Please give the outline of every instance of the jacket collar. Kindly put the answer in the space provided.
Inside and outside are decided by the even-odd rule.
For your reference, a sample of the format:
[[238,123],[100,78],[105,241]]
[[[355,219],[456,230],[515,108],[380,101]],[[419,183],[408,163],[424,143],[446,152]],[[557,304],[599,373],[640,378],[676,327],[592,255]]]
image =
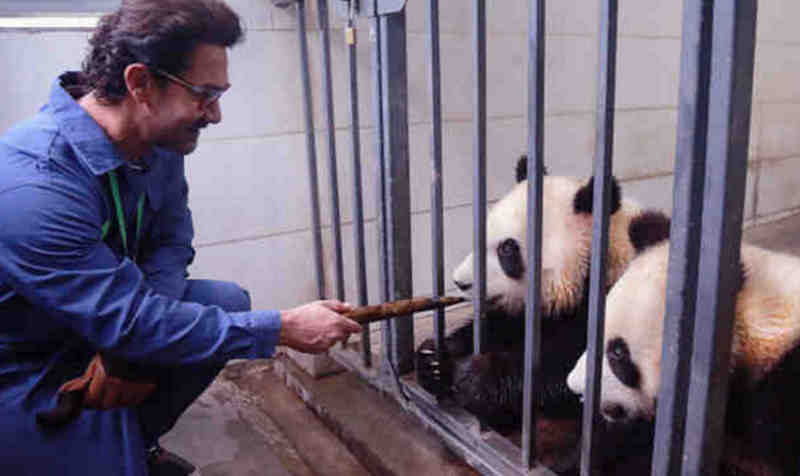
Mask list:
[[87,166],[92,173],[99,176],[124,164],[124,161],[108,137],[99,125],[76,101],[69,92],[80,94],[75,91],[79,88],[79,72],[68,72],[61,75],[54,83],[52,88],[49,102],[47,107],[53,115],[63,135],[73,148],[79,160]]

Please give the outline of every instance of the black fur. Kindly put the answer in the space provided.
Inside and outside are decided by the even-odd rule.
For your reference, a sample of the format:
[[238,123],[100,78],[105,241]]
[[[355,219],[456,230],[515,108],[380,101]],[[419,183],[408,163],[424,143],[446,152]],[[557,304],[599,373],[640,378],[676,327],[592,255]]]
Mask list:
[[628,231],[630,239],[635,249],[640,252],[645,249],[669,238],[671,221],[669,217],[659,211],[653,211],[647,210],[631,220]]
[[498,260],[504,273],[510,278],[514,280],[519,280],[524,276],[525,270],[525,265],[518,242],[512,238],[508,238],[497,245],[497,252]]
[[[796,448],[800,447],[800,434],[796,431],[800,423],[800,410],[796,404],[800,399],[800,347],[796,347],[786,355],[774,369],[754,385],[750,383],[750,371],[744,368],[737,368],[730,377],[728,399],[725,421],[725,441],[718,474],[722,476],[756,476],[797,475],[800,469]],[[603,458],[602,475],[626,475],[649,474],[650,459],[653,449],[654,423],[637,420],[625,425],[602,426],[601,451]],[[626,435],[620,440],[619,435],[635,434],[639,435],[635,442]],[[577,476],[579,472],[575,470],[563,474]]]
[[[585,185],[579,189],[574,199],[573,205],[575,213],[592,213],[593,207],[593,193],[594,177],[591,177]],[[611,181],[610,208],[609,214],[613,214],[618,211],[621,205],[621,190],[616,178],[612,176]]]
[[[473,414],[484,424],[502,433],[519,427],[522,415],[524,336],[524,315],[507,315],[501,311],[491,310],[485,320],[486,349],[482,355],[473,356],[473,322],[459,328],[445,338],[444,356],[452,362],[436,360],[434,341],[427,339],[417,351],[417,380],[426,390],[439,397],[450,397]],[[541,343],[542,367],[534,397],[541,414],[554,417],[577,417],[580,413],[580,400],[566,387],[566,378],[586,347],[586,323],[589,286],[587,277],[580,307],[570,312],[542,316]]]
[[624,339],[617,337],[608,342],[606,349],[606,353],[611,370],[622,383],[631,388],[638,388],[641,381],[641,376],[638,367],[632,362],[628,346]]
[[[518,160],[516,167],[516,179],[517,183],[524,181],[528,178],[528,155],[522,155]],[[548,169],[543,165],[543,175],[548,175]]]
[[726,453],[730,454],[731,450],[728,446],[736,442],[735,452],[737,457],[743,457],[766,462],[771,465],[780,469],[780,474],[795,475],[800,471],[796,449],[800,447],[800,434],[797,430],[800,425],[800,410],[797,404],[800,398],[800,347],[794,347],[773,370],[753,386],[750,382],[748,369],[736,369],[731,377],[728,406],[726,412]]

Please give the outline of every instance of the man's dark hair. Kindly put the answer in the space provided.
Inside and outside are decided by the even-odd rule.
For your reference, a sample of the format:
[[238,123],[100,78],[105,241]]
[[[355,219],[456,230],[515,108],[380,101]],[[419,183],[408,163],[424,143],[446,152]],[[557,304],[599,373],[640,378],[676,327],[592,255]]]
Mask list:
[[[101,18],[90,40],[90,50],[83,63],[83,81],[88,89],[93,90],[99,100],[112,104],[119,103],[127,94],[123,73],[128,65],[138,62],[178,75],[189,68],[190,55],[198,44],[210,44],[229,48],[243,39],[243,30],[239,17],[222,0],[124,0],[118,10]],[[163,83],[164,79],[157,74],[156,79]]]

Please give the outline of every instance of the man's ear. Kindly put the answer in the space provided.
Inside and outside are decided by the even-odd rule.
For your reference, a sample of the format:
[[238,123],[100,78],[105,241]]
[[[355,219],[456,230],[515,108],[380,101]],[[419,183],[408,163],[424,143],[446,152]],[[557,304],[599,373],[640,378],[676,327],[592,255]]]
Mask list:
[[149,107],[152,105],[152,98],[155,88],[155,84],[153,76],[148,67],[141,63],[132,63],[124,69],[123,76],[128,93],[135,102]]

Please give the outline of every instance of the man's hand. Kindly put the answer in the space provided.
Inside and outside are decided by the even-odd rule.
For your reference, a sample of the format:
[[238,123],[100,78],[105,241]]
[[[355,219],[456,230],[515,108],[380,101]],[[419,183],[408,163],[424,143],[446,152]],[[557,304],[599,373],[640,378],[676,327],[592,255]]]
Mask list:
[[351,333],[360,332],[362,328],[359,324],[341,315],[341,313],[352,310],[351,305],[335,300],[325,300],[311,303],[281,312],[281,326],[279,344],[287,346],[306,353],[323,353],[336,343],[346,341]]
[[156,387],[155,383],[140,381],[131,381],[108,375],[100,354],[96,354],[91,361],[86,371],[81,377],[68,381],[59,389],[59,393],[79,391],[84,393],[83,403],[84,407],[104,410],[114,408],[135,406],[139,404],[152,394]]

